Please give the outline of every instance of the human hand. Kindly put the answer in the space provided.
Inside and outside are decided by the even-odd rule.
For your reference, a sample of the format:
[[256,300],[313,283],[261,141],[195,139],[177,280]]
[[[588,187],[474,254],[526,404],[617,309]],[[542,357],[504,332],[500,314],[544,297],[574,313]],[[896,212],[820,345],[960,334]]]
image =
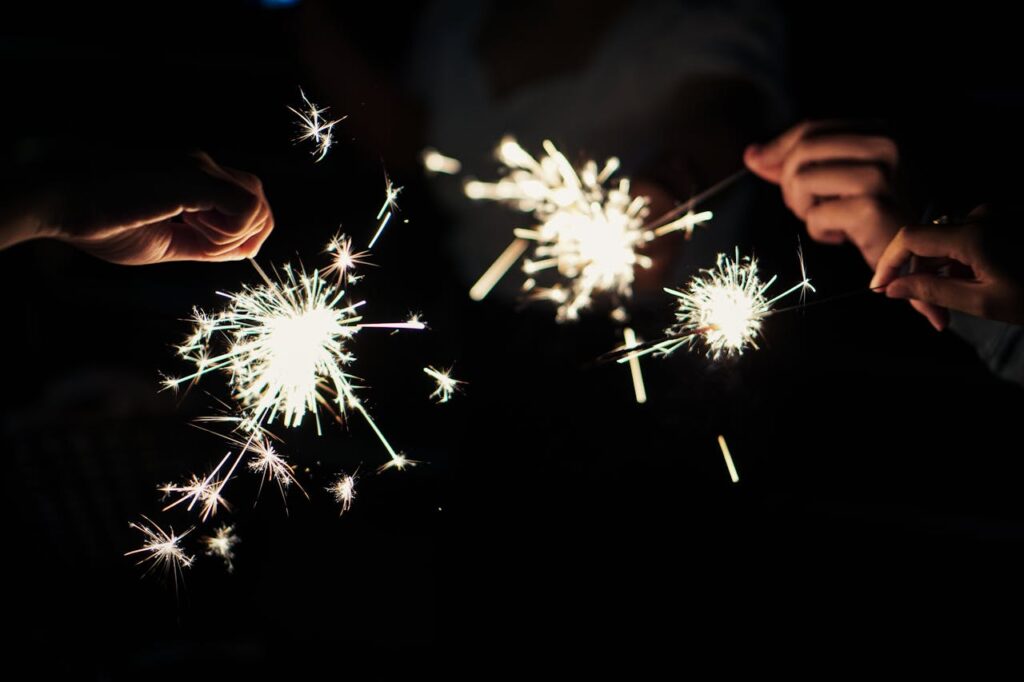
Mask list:
[[806,224],[809,235],[817,241],[834,244],[852,241],[872,268],[902,223],[893,203],[893,178],[899,158],[896,144],[888,137],[849,132],[849,127],[833,122],[804,122],[764,145],[749,145],[744,154],[745,165],[758,176],[780,186],[786,205]]
[[211,261],[238,260],[255,255],[274,227],[273,217],[259,179],[251,174],[219,166],[206,154],[198,153],[175,160],[67,183],[49,197],[50,208],[42,222],[40,235],[59,239],[107,261],[130,266],[182,260]]
[[[1019,251],[1019,244],[1011,245],[1006,242],[1019,242],[1019,225],[1000,220],[989,207],[980,207],[971,213],[966,224],[908,226],[901,229],[880,258],[870,287],[883,290],[889,298],[909,299],[912,306],[924,315],[938,331],[948,326],[948,309],[958,310],[978,317],[1020,324],[1024,323],[1024,278],[1019,267],[1003,262],[1001,256],[1010,259]],[[924,273],[913,266],[920,259],[941,259],[930,262]],[[901,274],[908,263],[912,265],[910,274]],[[938,275],[938,270],[945,270],[949,276]]]

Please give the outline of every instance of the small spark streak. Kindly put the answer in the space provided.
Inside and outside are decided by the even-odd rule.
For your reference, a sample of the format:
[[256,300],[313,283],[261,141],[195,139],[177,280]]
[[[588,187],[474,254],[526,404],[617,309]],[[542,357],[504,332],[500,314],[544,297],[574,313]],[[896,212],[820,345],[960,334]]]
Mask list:
[[180,544],[183,538],[192,532],[192,528],[180,535],[176,535],[172,527],[168,533],[146,516],[142,516],[145,523],[129,523],[130,527],[141,532],[144,537],[144,544],[138,549],[126,552],[125,557],[139,554],[143,555],[137,565],[151,563],[145,574],[158,570],[172,574],[176,587],[182,569],[191,567],[194,557],[185,553]]
[[356,267],[366,265],[373,265],[364,259],[371,254],[367,251],[354,252],[352,246],[352,238],[340,233],[332,238],[325,248],[324,253],[329,254],[331,261],[323,270],[324,275],[335,275],[339,285],[343,286],[349,283],[355,284],[359,278],[354,273]]
[[[812,288],[805,272],[801,282],[771,299],[765,293],[777,281],[775,275],[763,283],[758,276],[756,259],[748,257],[739,258],[738,248],[732,260],[725,254],[718,255],[716,268],[703,271],[692,279],[684,292],[666,288],[666,292],[677,297],[676,324],[668,329],[664,340],[635,354],[642,355],[652,352],[668,355],[683,346],[692,346],[699,340],[703,342],[708,356],[716,360],[725,355],[740,355],[748,346],[758,350],[757,339],[760,335],[763,320],[770,314],[775,303],[798,290]],[[628,357],[617,360],[623,363]]]
[[283,501],[287,502],[287,490],[293,483],[308,497],[295,476],[295,469],[275,449],[268,439],[262,438],[253,442],[249,449],[253,456],[247,463],[247,467],[251,473],[259,474],[261,478],[259,494],[262,490],[263,483],[272,481],[277,485]]
[[395,187],[392,181],[385,171],[385,200],[378,213],[375,218],[379,221],[386,211],[397,213],[398,211],[397,197],[403,189],[403,187]]
[[465,382],[451,378],[450,373],[452,369],[444,370],[439,370],[429,365],[422,370],[436,382],[436,387],[429,397],[436,400],[439,405],[448,402],[456,392],[460,391],[459,386]]
[[472,287],[469,294],[472,300],[481,301],[486,297],[497,283],[525,252],[529,246],[529,241],[525,239],[515,239],[494,262]]
[[[527,277],[524,289],[532,292],[530,299],[550,301],[556,305],[556,319],[560,322],[578,319],[580,311],[591,307],[597,295],[608,295],[616,305],[631,298],[636,268],[647,269],[653,266],[653,260],[639,251],[662,234],[679,231],[691,234],[695,226],[712,219],[710,211],[695,214],[691,211],[679,219],[655,229],[648,228],[645,223],[650,211],[649,197],[631,195],[628,177],[612,182],[611,177],[619,168],[619,160],[611,157],[599,171],[596,161],[587,161],[577,170],[550,140],[543,141],[544,155],[537,160],[511,137],[506,137],[498,147],[497,156],[508,172],[496,182],[467,181],[463,188],[468,198],[500,202],[531,216],[537,222],[532,228],[514,230],[516,239],[473,286],[469,295],[475,300],[483,299],[532,243],[534,252],[522,262],[522,271]],[[539,288],[535,275],[551,270],[565,282]]]
[[323,117],[329,108],[319,108],[311,102],[300,87],[300,94],[303,100],[304,106],[301,111],[289,106],[289,110],[299,117],[300,133],[295,142],[310,140],[314,142],[315,146],[312,153],[318,162],[324,159],[333,143],[332,133],[334,126],[344,120],[347,116],[331,121]]
[[436,173],[454,175],[460,172],[462,167],[461,163],[456,159],[444,155],[432,148],[426,148],[421,154],[421,160],[427,172],[431,174]]
[[326,490],[333,494],[336,503],[341,505],[339,516],[349,510],[356,495],[355,489],[356,477],[352,475],[341,473],[332,485],[328,486]]
[[217,479],[216,475],[230,456],[229,451],[212,472],[202,479],[193,474],[187,483],[177,485],[169,483],[158,488],[166,498],[172,495],[179,495],[178,499],[164,507],[162,511],[167,511],[187,501],[189,511],[197,503],[201,503],[202,517],[203,521],[215,514],[221,506],[230,511],[230,504],[222,497],[221,492],[231,474],[221,479]]
[[392,216],[392,212],[388,211],[384,216],[380,223],[376,232],[370,242],[368,248],[372,248],[384,230],[389,221]]
[[804,253],[802,247],[802,243],[798,235],[797,240],[798,244],[797,249],[797,253],[803,286],[801,287],[799,299],[800,305],[804,305],[806,301],[806,296],[808,289],[812,292],[816,293],[816,289],[810,284],[810,280],[807,276],[806,266]]
[[[635,395],[636,402],[642,404],[647,401],[647,397],[644,383],[639,360],[636,354],[628,354],[628,359]],[[630,326],[623,329],[624,343],[623,349],[627,350],[638,346],[638,340],[634,331]]]
[[404,453],[396,453],[392,455],[392,459],[377,469],[378,473],[382,473],[387,470],[392,468],[398,471],[402,471],[406,468],[415,466],[420,462],[408,458]]
[[240,543],[240,539],[234,532],[234,526],[225,524],[219,527],[213,536],[204,536],[202,539],[206,549],[206,556],[218,556],[224,561],[228,573],[233,573],[234,568],[233,561],[235,557],[234,550],[235,546]]
[[739,476],[736,469],[727,444],[723,435],[719,435],[717,440],[720,447],[733,484],[739,482]]

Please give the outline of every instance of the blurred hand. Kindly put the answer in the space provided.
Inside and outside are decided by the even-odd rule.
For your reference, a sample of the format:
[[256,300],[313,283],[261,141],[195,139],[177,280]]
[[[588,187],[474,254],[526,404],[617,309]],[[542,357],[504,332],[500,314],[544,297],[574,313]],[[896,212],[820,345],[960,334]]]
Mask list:
[[[880,258],[871,286],[882,288],[890,298],[910,299],[910,303],[927,318],[938,331],[948,325],[948,308],[980,317],[1024,325],[1024,278],[1019,267],[1000,263],[1001,257],[1015,258],[1019,252],[1019,225],[1010,225],[990,218],[990,209],[981,207],[973,212],[965,225],[936,225],[908,226],[901,229]],[[916,271],[919,259],[942,259],[929,262],[925,272]],[[946,275],[937,274],[939,269],[947,271]],[[1011,247],[1007,242],[1018,242]],[[957,270],[960,274],[947,274]]]
[[854,243],[872,269],[902,223],[892,203],[892,180],[898,161],[898,151],[894,141],[883,136],[843,132],[843,126],[834,122],[806,122],[796,126],[767,144],[748,146],[743,158],[749,169],[761,178],[780,186],[786,205],[806,223],[809,236],[820,242],[838,244],[848,240]]
[[238,260],[255,255],[272,230],[275,223],[259,179],[251,174],[219,166],[207,154],[199,153],[166,164],[136,169],[75,182],[57,191],[40,235],[57,238],[107,261],[130,266],[182,260],[211,261]]

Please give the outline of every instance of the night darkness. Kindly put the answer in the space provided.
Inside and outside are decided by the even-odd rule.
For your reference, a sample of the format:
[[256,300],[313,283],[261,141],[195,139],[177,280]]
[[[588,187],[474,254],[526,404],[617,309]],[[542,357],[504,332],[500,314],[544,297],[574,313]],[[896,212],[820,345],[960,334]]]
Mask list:
[[[419,150],[484,128],[484,115],[470,108],[456,125],[437,124],[458,102],[441,104],[423,93],[462,72],[429,74],[431,50],[451,56],[457,31],[437,32],[432,5],[310,2],[143,3],[131,10],[46,6],[1,20],[0,200],[17,195],[28,172],[80,176],[198,149],[261,178],[277,224],[257,260],[314,264],[338,225],[365,244],[384,193],[382,165],[403,189],[400,214],[382,239],[359,287],[378,320],[423,313],[428,333],[360,335],[355,373],[366,380],[372,414],[393,442],[421,465],[373,476],[386,455],[365,423],[281,431],[311,500],[265,488],[255,507],[257,480],[244,474],[228,490],[240,543],[232,575],[206,556],[187,571],[179,593],[123,556],[140,541],[128,524],[144,513],[184,531],[194,520],[184,513],[161,514],[157,485],[209,467],[224,455],[222,443],[188,424],[230,393],[216,375],[185,394],[159,392],[161,373],[187,369],[174,353],[193,306],[215,307],[217,295],[258,277],[248,263],[176,263],[131,267],[110,264],[52,240],[31,241],[0,252],[2,382],[0,420],[7,660],[59,679],[127,680],[352,672],[356,679],[387,677],[399,669],[456,669],[482,650],[502,649],[476,676],[483,679],[552,645],[599,666],[610,652],[658,651],[682,671],[692,650],[764,649],[783,659],[791,646],[870,653],[923,628],[955,638],[1023,605],[1022,387],[996,378],[958,336],[936,332],[904,303],[865,293],[768,319],[761,349],[717,364],[695,352],[644,361],[649,403],[635,404],[627,371],[594,361],[618,343],[615,328],[600,312],[557,326],[550,305],[468,299],[466,272],[494,257],[454,226],[460,221],[440,191],[459,181],[422,173]],[[741,55],[749,75],[707,76],[694,69],[652,113],[652,130],[672,120],[656,146],[617,134],[594,109],[552,111],[549,135],[574,159],[621,155],[627,175],[655,180],[680,199],[741,167],[743,148],[805,119],[850,118],[883,128],[900,143],[908,210],[959,213],[986,201],[1019,199],[1024,91],[1013,23],[981,6],[896,15],[894,3],[740,4],[743,39],[771,30],[774,68],[759,68],[760,51]],[[602,41],[635,10],[630,2],[490,2],[466,55],[485,64],[496,101],[587,71]],[[801,234],[810,274],[821,298],[857,290],[871,275],[855,248],[814,243],[769,184],[751,178],[707,203],[737,225],[728,238],[786,283],[796,280],[795,238]],[[687,254],[633,309],[635,327],[649,339],[671,322],[671,302],[656,292],[715,259],[715,223],[673,249]],[[340,117],[335,146],[321,164],[293,142],[298,88]],[[466,393],[435,407],[422,366],[453,364]],[[335,471],[359,466],[361,477],[355,504],[343,517],[325,489]],[[472,227],[508,237],[509,217],[496,208]],[[495,177],[490,146],[465,160],[477,176]],[[742,480],[731,484],[716,441],[726,437]],[[625,81],[638,92],[664,75],[638,67]],[[631,677],[648,678],[637,655]],[[635,93],[610,91],[608,106]],[[485,125],[516,125],[512,114]]]

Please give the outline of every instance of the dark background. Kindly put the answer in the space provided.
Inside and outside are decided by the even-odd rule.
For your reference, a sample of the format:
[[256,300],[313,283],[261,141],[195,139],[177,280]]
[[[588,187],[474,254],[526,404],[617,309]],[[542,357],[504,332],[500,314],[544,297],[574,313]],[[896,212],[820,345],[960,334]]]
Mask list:
[[[148,3],[133,10],[48,6],[8,17],[0,25],[3,158],[102,156],[128,150],[206,149],[215,159],[261,176],[278,223],[259,260],[311,262],[339,223],[365,241],[371,233],[381,190],[381,157],[401,186],[403,225],[392,227],[361,287],[379,320],[421,310],[432,326],[429,334],[359,335],[357,373],[370,384],[373,414],[395,444],[423,464],[407,472],[371,475],[386,455],[361,420],[317,438],[307,429],[285,435],[311,500],[291,494],[286,515],[276,490],[266,490],[253,509],[256,483],[246,475],[228,486],[241,543],[234,575],[202,556],[177,593],[121,556],[140,541],[127,524],[145,512],[181,530],[192,522],[185,514],[160,515],[155,485],[206,468],[223,455],[221,444],[187,425],[227,392],[215,376],[184,397],[157,392],[160,372],[183,371],[173,353],[192,305],[215,306],[214,292],[256,280],[247,263],[118,268],[54,243],[29,243],[0,254],[2,377],[0,435],[5,558],[4,612],[18,660],[89,679],[133,679],[329,669],[382,671],[500,644],[527,655],[541,641],[582,651],[681,650],[706,637],[722,645],[741,637],[783,651],[790,645],[874,647],[879,640],[926,629],[957,634],[1019,609],[1024,516],[1020,492],[1022,389],[996,380],[957,337],[935,333],[906,306],[864,294],[769,320],[762,350],[719,365],[686,353],[645,364],[651,403],[635,405],[626,372],[592,363],[615,343],[614,329],[597,315],[574,326],[554,326],[550,310],[470,303],[438,244],[446,223],[414,161],[424,141],[409,120],[397,76],[418,10],[370,3],[330,7],[326,14],[375,73],[360,101],[334,101],[324,91],[305,3],[279,9],[240,3]],[[1012,22],[986,6],[897,14],[892,3],[864,2],[842,6],[785,4],[794,119],[830,117],[883,119],[901,140],[918,196],[954,209],[1015,195],[1024,91]],[[302,83],[313,100],[355,120],[320,165],[292,143],[291,105]],[[801,229],[766,185],[750,219],[759,223],[746,244],[787,281],[793,278],[792,235]],[[822,297],[861,287],[868,273],[854,249],[824,247],[804,241],[812,276]],[[432,407],[421,366],[453,363],[469,389],[449,405]],[[363,474],[353,510],[341,518],[324,488],[333,472],[358,466]],[[652,335],[667,322],[668,307],[639,311],[637,326]],[[742,481],[731,485],[714,437],[728,438]],[[366,74],[335,60],[336,73]]]

